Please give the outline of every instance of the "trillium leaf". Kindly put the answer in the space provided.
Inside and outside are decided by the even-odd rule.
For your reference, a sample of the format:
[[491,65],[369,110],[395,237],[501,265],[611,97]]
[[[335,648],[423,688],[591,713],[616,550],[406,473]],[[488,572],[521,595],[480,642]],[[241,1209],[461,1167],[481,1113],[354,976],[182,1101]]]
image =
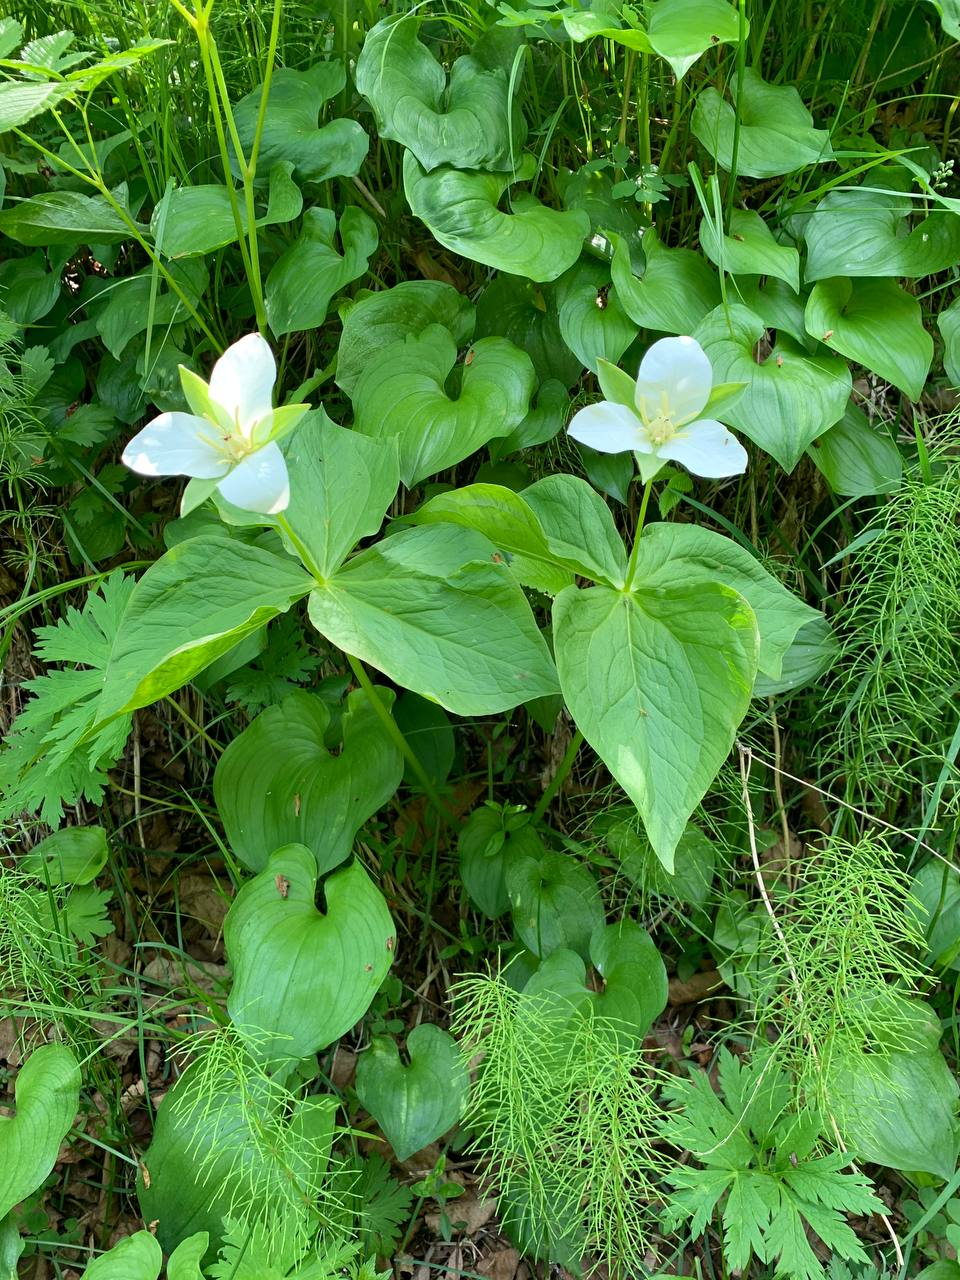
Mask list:
[[[703,53],[721,43],[740,43],[739,20],[736,9],[724,0],[659,0],[649,9],[648,34],[653,50],[668,61],[679,81]],[[745,23],[745,34],[750,24]]]
[[568,588],[553,603],[553,621],[556,657],[564,699],[579,728],[639,810],[652,847],[668,871],[690,814],[702,798],[730,750],[737,729],[748,708],[757,670],[759,639],[755,616],[741,595],[717,582],[686,583],[679,568],[673,586],[624,593],[604,587]]
[[913,400],[919,400],[933,359],[933,340],[923,327],[920,302],[894,281],[883,279],[851,280],[845,277],[838,277],[816,283],[807,304],[805,318],[810,335],[891,383]]
[[356,88],[372,105],[380,137],[401,142],[428,172],[448,163],[460,169],[510,170],[520,155],[525,135],[522,112],[516,103],[511,111],[508,77],[501,68],[489,69],[471,54],[455,59],[447,86],[447,74],[418,37],[419,20],[411,14],[389,16],[367,32],[356,66]]
[[717,276],[699,254],[687,249],[670,249],[661,244],[654,229],[645,231],[642,243],[646,265],[642,277],[634,276],[628,247],[622,237],[612,233],[610,238],[615,247],[611,268],[611,278],[621,305],[629,316],[641,327],[669,334],[690,334],[705,316],[720,303],[720,291]]
[[0,213],[0,233],[19,243],[33,247],[63,246],[116,243],[131,236],[130,228],[103,196],[87,196],[73,191],[52,191],[42,193],[11,205]]
[[960,388],[960,297],[939,313],[937,322],[944,344],[944,353],[943,362],[946,375],[951,385]]
[[334,1042],[363,1017],[393,961],[396,931],[382,894],[358,862],[334,872],[324,882],[325,911],[322,915],[315,905],[318,872],[314,857],[306,847],[294,843],[272,853],[263,872],[241,888],[224,923],[225,946],[235,977],[227,1008],[237,1028],[251,1027],[259,1051],[268,1058],[304,1058]]
[[[427,175],[409,150],[403,157],[404,189],[413,214],[422,220],[442,246],[478,263],[537,281],[553,281],[576,262],[590,229],[589,218],[583,211],[559,211],[548,208],[529,194],[514,194],[511,201],[512,213],[502,212],[497,205],[512,181],[509,175],[440,168]],[[529,165],[520,166],[518,181],[532,176]]]
[[[825,162],[834,157],[828,131],[813,128],[813,118],[793,86],[767,84],[753,67],[747,67],[744,74],[742,99],[739,104],[739,134],[736,160],[737,174],[757,178],[766,178],[791,173],[808,165]],[[730,171],[733,165],[734,139],[737,133],[737,112],[711,85],[699,92],[691,119],[691,127],[696,137],[723,169]],[[730,90],[735,91],[736,80],[732,80]]]
[[316,581],[287,558],[234,540],[220,531],[191,538],[173,547],[145,573],[136,585],[124,613],[104,677],[99,712],[101,722],[122,711],[145,706],[176,689],[278,614],[282,613],[309,591]]
[[35,877],[50,885],[87,884],[94,880],[106,864],[108,856],[107,838],[102,826],[88,827],[66,827],[45,838],[18,860],[18,868],[23,874]]
[[893,439],[881,429],[871,426],[863,412],[851,403],[842,419],[812,443],[806,452],[834,491],[845,496],[862,497],[895,492],[901,484],[903,466],[901,453]]
[[604,924],[604,910],[596,883],[587,868],[564,854],[548,852],[538,840],[539,849],[517,848],[505,865],[505,881],[511,907],[514,930],[522,943],[536,956],[545,957],[560,949],[571,950],[586,958],[591,937],[595,929]]
[[[227,187],[219,183],[171,188],[156,205],[151,221],[151,231],[156,236],[162,231],[162,251],[170,258],[188,257],[211,252],[237,241],[237,229]],[[280,162],[270,172],[267,210],[255,220],[258,227],[287,223],[298,217],[302,209],[302,196],[291,176],[293,165],[289,162]],[[241,226],[246,234],[247,218],[245,206],[238,196]]]
[[356,430],[378,439],[396,438],[399,448],[401,480],[408,488],[467,457],[491,439],[509,434],[525,418],[537,380],[528,356],[503,338],[479,339],[464,361],[459,395],[452,399],[444,389],[457,357],[456,345],[448,330],[438,325],[383,350],[357,381],[353,393]]
[[[335,755],[326,747],[331,715],[325,703],[312,693],[297,689],[277,704],[266,709],[231,742],[219,760],[214,777],[214,795],[229,845],[242,863],[254,871],[263,871],[270,853],[284,845],[298,842],[311,850],[321,876],[349,857],[354,838],[359,828],[389,800],[399,786],[403,771],[403,758],[361,690],[350,693],[343,721],[343,746]],[[392,692],[380,690],[382,699],[389,705],[393,699]]]
[[771,697],[810,685],[835,664],[840,652],[839,642],[827,619],[817,614],[813,619],[801,627],[783,658],[778,677],[770,677],[762,673],[758,675],[753,693],[756,698]]
[[533,511],[547,540],[551,553],[565,560],[583,576],[616,586],[623,585],[627,562],[626,549],[614,523],[609,507],[590,485],[579,478],[563,474],[546,477],[523,491],[522,499]]
[[[445,525],[409,530],[389,538],[349,562],[327,584],[314,590],[309,602],[310,620],[328,640],[377,668],[399,684],[435,701],[457,715],[487,715],[557,691],[556,675],[548,651],[524,595],[506,565],[493,562],[494,547],[479,535]],[[445,549],[436,535],[446,539],[448,529],[459,536]]]
[[808,446],[843,416],[853,387],[850,372],[844,360],[829,354],[810,355],[787,335],[779,334],[775,345],[760,364],[754,357],[755,346],[764,338],[763,320],[744,307],[734,305],[716,309],[698,328],[695,335],[710,360],[716,381],[745,383],[742,395],[718,411],[726,421],[774,457],[786,471],[792,471]]
[[162,1269],[163,1255],[161,1248],[154,1236],[149,1231],[141,1230],[121,1240],[106,1253],[92,1260],[84,1271],[85,1280],[157,1280]]
[[700,243],[709,259],[732,275],[761,275],[777,277],[787,283],[795,292],[799,292],[799,253],[795,247],[778,243],[762,218],[757,212],[736,209],[731,212],[729,233],[718,237],[714,223],[706,218],[701,219],[699,234]]
[[418,336],[433,325],[440,325],[448,330],[458,348],[468,342],[474,331],[475,315],[471,302],[451,286],[438,281],[414,280],[402,282],[390,289],[374,293],[361,293],[357,300],[341,311],[343,326],[337,361],[336,383],[344,392],[352,396],[357,380],[383,349],[410,336]]
[[301,235],[281,256],[270,271],[266,284],[265,301],[268,320],[275,336],[318,327],[325,320],[330,302],[341,289],[364,273],[378,243],[377,229],[371,218],[355,206],[347,206],[340,217],[339,232],[343,253],[338,252],[335,243],[337,224],[334,211],[323,208],[311,208],[306,211]]
[[[268,174],[277,163],[286,162],[293,166],[293,173],[298,180],[319,183],[338,176],[351,176],[358,173],[367,153],[369,140],[362,127],[355,120],[337,119],[318,126],[318,118],[326,102],[344,87],[346,77],[343,65],[339,60],[317,64],[303,72],[281,67],[274,71],[262,127],[257,165],[258,173]],[[261,104],[261,85],[235,104],[234,116],[241,144],[249,157],[256,133]]]
[[66,1046],[49,1044],[34,1050],[19,1071],[14,1084],[15,1115],[0,1117],[0,1218],[4,1217],[17,1205],[40,1188],[54,1167],[61,1143],[73,1123],[79,1109],[80,1069],[72,1052]]
[[421,1023],[408,1034],[406,1043],[409,1065],[402,1064],[395,1040],[388,1037],[375,1037],[368,1051],[359,1058],[356,1073],[356,1089],[360,1102],[374,1117],[390,1143],[398,1161],[403,1161],[441,1137],[459,1121],[469,1090],[469,1075],[457,1044],[447,1032],[438,1026]]
[[960,213],[942,209],[936,210],[910,230],[907,220],[916,205],[909,197],[892,191],[856,190],[831,191],[820,201],[807,221],[804,232],[807,249],[805,279],[809,282],[836,276],[867,277],[920,277],[947,269],[960,262]]
[[560,328],[563,340],[585,367],[596,374],[598,358],[602,358],[616,364],[637,335],[639,327],[626,313],[611,282],[608,269],[599,263],[581,261],[561,277],[556,286]]

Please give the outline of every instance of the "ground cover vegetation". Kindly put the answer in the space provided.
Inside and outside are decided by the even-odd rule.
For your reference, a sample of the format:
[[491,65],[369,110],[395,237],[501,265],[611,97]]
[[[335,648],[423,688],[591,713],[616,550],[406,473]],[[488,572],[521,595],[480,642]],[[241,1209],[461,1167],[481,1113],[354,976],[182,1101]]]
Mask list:
[[286,1280],[670,1276],[960,1280],[960,876],[955,855],[960,819],[960,189],[956,175],[960,13],[955,0],[596,0],[401,5],[310,0],[26,0],[0,21],[0,650],[4,666],[0,897],[0,1277],[73,1280]]

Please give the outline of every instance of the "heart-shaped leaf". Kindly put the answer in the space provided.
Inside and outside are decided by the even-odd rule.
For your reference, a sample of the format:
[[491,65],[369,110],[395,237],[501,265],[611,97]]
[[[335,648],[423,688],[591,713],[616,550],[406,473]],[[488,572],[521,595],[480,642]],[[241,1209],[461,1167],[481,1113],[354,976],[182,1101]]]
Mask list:
[[505,865],[505,880],[511,906],[514,929],[520,940],[534,955],[545,957],[559,949],[572,950],[583,956],[587,955],[591,936],[596,928],[604,923],[603,905],[594,880],[589,871],[569,855],[548,852],[538,840],[539,848],[515,848]]
[[265,303],[270,327],[276,336],[317,327],[323,323],[331,300],[343,287],[363,274],[378,242],[377,229],[371,218],[355,206],[347,206],[341,215],[339,229],[343,255],[335,248],[336,216],[332,210],[317,207],[306,210],[301,235],[281,256],[271,270],[266,282]]
[[325,914],[315,906],[318,871],[312,852],[295,843],[271,854],[265,870],[241,888],[223,924],[225,945],[235,976],[227,1008],[237,1028],[252,1028],[258,1050],[269,1058],[304,1058],[332,1043],[362,1019],[393,960],[396,931],[383,897],[359,862],[332,873],[324,882]]
[[563,340],[585,366],[596,374],[597,358],[603,358],[615,365],[637,335],[638,327],[625,312],[615,288],[611,283],[608,269],[601,264],[582,260],[562,276],[556,285],[560,328]]
[[401,479],[408,488],[467,457],[491,439],[508,434],[525,418],[536,384],[536,375],[528,356],[503,338],[481,338],[470,350],[463,365],[459,394],[451,399],[445,388],[458,354],[455,343],[448,330],[437,324],[382,351],[359,377],[353,391],[356,430],[373,437],[398,439]]
[[582,372],[580,361],[567,347],[561,335],[554,287],[541,286],[520,277],[501,272],[495,275],[478,299],[476,337],[503,336],[528,353],[541,382],[556,380],[566,388],[574,386]]
[[[388,801],[400,783],[404,766],[401,755],[361,690],[349,695],[343,721],[343,748],[334,756],[325,745],[331,715],[326,704],[314,694],[299,689],[260,714],[227,748],[220,759],[214,776],[214,793],[229,845],[243,864],[254,871],[264,870],[270,853],[284,845],[299,843],[312,850],[321,876],[348,858],[359,827]],[[390,691],[380,690],[381,699],[389,704],[394,696]]]
[[73,1054],[66,1046],[50,1044],[40,1046],[30,1055],[17,1074],[14,1085],[15,1111],[14,1116],[0,1116],[0,1219],[41,1187],[54,1166],[61,1143],[77,1115],[81,1080],[80,1069]]
[[403,1161],[441,1137],[459,1121],[469,1090],[469,1075],[458,1046],[449,1033],[434,1024],[419,1024],[408,1034],[406,1043],[409,1065],[402,1064],[396,1042],[390,1037],[375,1037],[369,1050],[359,1058],[356,1073],[356,1089],[360,1102],[375,1118],[392,1146],[397,1160]]
[[39,251],[24,258],[7,257],[0,265],[0,290],[4,299],[4,309],[11,319],[23,326],[34,324],[49,313],[60,295],[60,274],[56,271],[48,271],[45,255]]
[[811,442],[843,417],[852,389],[852,379],[845,361],[829,354],[810,355],[787,335],[780,334],[773,348],[759,364],[754,353],[765,332],[763,321],[745,307],[733,305],[713,311],[694,333],[712,363],[715,381],[745,383],[741,397],[719,411],[724,420],[745,434],[778,461],[785,470],[792,471]]
[[412,212],[425,223],[437,240],[446,248],[476,262],[536,281],[553,281],[576,262],[590,230],[589,217],[582,211],[559,211],[550,209],[528,194],[514,194],[511,201],[512,213],[502,212],[497,205],[511,183],[532,177],[532,167],[526,163],[521,164],[514,180],[510,175],[441,168],[427,174],[408,150],[403,159],[404,189]]
[[18,869],[24,874],[35,877],[52,886],[70,884],[84,885],[93,881],[106,864],[109,855],[106,834],[102,827],[67,827],[48,836],[18,860]]
[[[657,0],[649,9],[647,33],[654,51],[667,60],[679,81],[703,53],[721,43],[738,43],[740,38],[738,11],[725,0]],[[749,23],[744,22],[745,34],[749,29]]]
[[671,249],[663,246],[652,227],[644,234],[642,243],[646,265],[642,277],[634,276],[628,247],[622,237],[612,234],[610,238],[615,247],[611,267],[611,277],[621,304],[628,315],[641,327],[670,334],[688,334],[720,303],[720,291],[717,276],[700,255],[688,249]]
[[525,129],[519,104],[511,106],[507,74],[500,68],[489,69],[471,54],[457,58],[451,69],[448,88],[446,73],[418,37],[418,18],[411,14],[389,16],[367,31],[356,68],[356,88],[372,105],[380,137],[400,141],[428,172],[442,165],[453,165],[460,169],[509,170],[522,151]]
[[844,276],[817,282],[810,296],[805,313],[806,327],[811,336],[875,373],[901,390],[913,400],[920,398],[933,357],[933,340],[923,327],[920,302],[894,281],[883,279],[850,280]]
[[[162,236],[162,250],[170,259],[209,253],[237,240],[237,228],[227,186],[215,184],[171,188],[156,205],[151,222],[153,237]],[[280,162],[270,172],[267,209],[256,219],[257,228],[289,222],[299,216],[303,203],[301,193],[291,177],[293,166],[290,162]],[[246,207],[240,201],[240,220],[245,233],[247,228]]]
[[650,843],[668,871],[672,870],[674,850],[690,817],[730,750],[737,729],[748,707],[757,671],[759,640],[755,615],[741,595],[717,582],[688,583],[680,563],[671,586],[625,593],[605,587],[567,588],[552,604],[556,659],[565,701],[579,728],[641,813]]
[[[753,67],[746,67],[743,78],[743,89],[738,112],[710,85],[699,92],[691,119],[691,128],[700,142],[722,168],[729,171],[733,167],[736,138],[736,166],[738,174],[758,178],[766,178],[791,173],[808,165],[824,162],[834,158],[828,131],[813,128],[813,119],[794,86],[767,84]],[[735,76],[730,83],[732,93],[736,88]]]
[[939,313],[937,321],[944,344],[943,364],[945,372],[952,386],[960,388],[960,298],[957,298]]
[[[497,805],[485,804],[471,813],[460,833],[458,847],[461,880],[468,897],[489,919],[496,919],[508,910],[510,901],[506,880],[506,868],[517,854],[538,857],[542,852],[542,843],[534,830],[522,815],[510,815]],[[512,825],[520,817],[524,825]]]
[[716,265],[731,274],[775,276],[786,282],[795,292],[799,292],[799,252],[794,246],[778,243],[758,212],[736,209],[731,212],[729,232],[718,237],[713,221],[705,218],[700,222],[699,239],[705,253]]
[[163,1262],[163,1253],[154,1236],[149,1231],[141,1230],[121,1240],[106,1253],[91,1261],[84,1272],[84,1280],[158,1280]]

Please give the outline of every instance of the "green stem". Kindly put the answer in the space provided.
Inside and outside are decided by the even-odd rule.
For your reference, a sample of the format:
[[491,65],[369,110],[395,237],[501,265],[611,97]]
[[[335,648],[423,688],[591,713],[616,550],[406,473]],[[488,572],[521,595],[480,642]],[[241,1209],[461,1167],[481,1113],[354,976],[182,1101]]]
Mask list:
[[533,812],[532,819],[534,823],[540,821],[567,778],[584,741],[584,734],[577,728],[563,757],[550,782]]
[[635,574],[644,522],[655,477],[646,482],[636,525],[634,541],[627,568],[623,591],[630,591]]
[[306,569],[321,584],[326,581],[326,576],[323,572],[307,546],[291,526],[285,514],[279,513],[275,518],[277,527],[284,533]]
[[739,26],[736,59],[737,80],[733,138],[732,143],[732,154],[727,186],[726,215],[728,224],[733,207],[736,189],[738,157],[739,153],[744,79],[746,63],[746,25],[745,0],[739,0],[738,9]]
[[346,654],[349,664],[358,683],[363,690],[372,708],[417,778],[425,794],[437,813],[452,825],[458,825],[456,816],[439,795],[432,781],[375,688],[360,661],[352,655]]

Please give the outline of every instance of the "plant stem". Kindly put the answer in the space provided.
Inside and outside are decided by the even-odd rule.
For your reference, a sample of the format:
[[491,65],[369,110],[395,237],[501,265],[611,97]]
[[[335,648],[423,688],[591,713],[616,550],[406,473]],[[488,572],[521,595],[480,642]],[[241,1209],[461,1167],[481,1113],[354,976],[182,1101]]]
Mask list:
[[635,537],[627,568],[623,590],[628,592],[631,588],[635,574],[644,522],[655,476],[646,482],[635,529]]
[[375,688],[361,662],[351,654],[346,654],[347,660],[358,683],[363,690],[373,710],[416,776],[425,794],[437,813],[452,825],[457,825],[457,817],[440,796],[432,781]]
[[541,820],[569,774],[581,747],[584,741],[584,734],[577,728],[564,755],[554,774],[534,810],[531,820],[535,823]]
[[276,525],[287,537],[307,571],[322,584],[326,581],[326,577],[307,546],[291,526],[286,516],[281,512],[275,516]]

